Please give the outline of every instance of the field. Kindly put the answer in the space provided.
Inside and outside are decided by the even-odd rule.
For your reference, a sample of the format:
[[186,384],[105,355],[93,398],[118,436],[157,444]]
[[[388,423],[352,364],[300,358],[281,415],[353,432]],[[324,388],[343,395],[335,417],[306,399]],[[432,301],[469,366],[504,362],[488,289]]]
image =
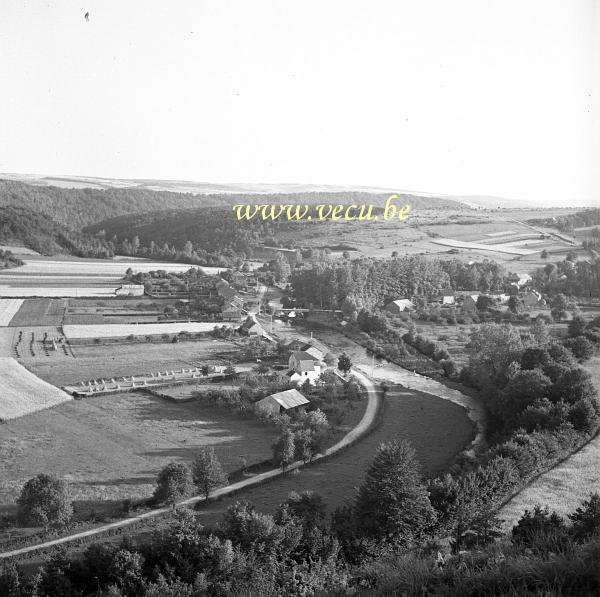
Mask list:
[[[572,512],[579,506],[582,500],[587,498],[591,492],[600,491],[600,434],[579,451],[548,472],[542,475],[517,495],[501,509],[499,514],[500,518],[505,520],[504,526],[508,531],[520,517],[525,509],[531,510],[535,504],[546,505],[552,510],[556,510],[562,516]],[[600,356],[589,360],[584,366],[592,375],[596,388],[600,388]]]
[[[510,270],[525,273],[548,262],[539,255],[546,248],[552,260],[564,259],[568,251],[575,249],[572,245],[553,236],[544,239],[526,223],[526,219],[563,215],[577,210],[551,209],[538,211],[513,209],[494,211],[465,209],[447,210],[441,215],[439,210],[420,209],[412,212],[407,221],[383,221],[331,223],[320,224],[308,230],[301,228],[296,231],[286,232],[286,239],[311,247],[335,247],[341,245],[352,247],[361,254],[376,258],[389,257],[395,250],[399,255],[414,254],[434,255],[443,258],[453,257],[466,261],[492,259],[505,264]],[[555,234],[556,230],[544,229],[544,234]],[[341,257],[341,253],[333,252],[329,258]],[[444,246],[438,243],[447,240],[451,246]]]
[[304,468],[299,472],[247,491],[240,495],[222,500],[202,508],[202,523],[207,524],[219,521],[227,508],[238,500],[248,500],[255,504],[260,511],[272,512],[287,496],[291,491],[313,490],[323,496],[330,512],[346,500],[351,499],[360,484],[379,444],[396,439],[408,439],[414,447],[425,474],[433,475],[446,468],[456,455],[472,440],[474,433],[473,426],[462,407],[430,395],[398,387],[389,393],[380,425],[374,431],[352,447],[329,460],[317,465]]
[[11,320],[10,324],[12,327],[21,326],[61,326],[65,310],[66,300],[61,298],[57,299],[47,298],[34,298],[22,301],[22,305]]
[[218,325],[232,325],[227,323],[217,322],[183,322],[179,323],[155,323],[133,324],[101,324],[79,325],[65,325],[63,329],[66,337],[70,339],[95,338],[103,338],[126,337],[132,335],[137,336],[171,334],[176,334],[183,331],[191,333],[203,333],[211,331]]
[[62,391],[41,380],[26,369],[14,359],[5,357],[0,357],[0,378],[2,382],[2,389],[0,393],[0,421],[6,421],[56,405],[71,399],[69,395]]
[[[105,297],[114,296],[114,291],[121,283],[127,269],[131,268],[134,272],[146,272],[160,270],[171,272],[180,272],[196,266],[183,263],[159,262],[129,257],[116,257],[110,260],[88,259],[72,257],[47,257],[32,255],[27,255],[23,266],[0,272],[0,296],[13,297]],[[201,267],[206,274],[217,274],[225,268]]]
[[226,471],[231,472],[240,468],[243,455],[249,464],[262,461],[270,457],[276,429],[259,423],[253,419],[243,419],[196,402],[181,404],[141,393],[127,393],[68,402],[47,411],[4,424],[0,438],[0,505],[13,502],[24,481],[41,472],[49,471],[70,481],[75,500],[111,500],[132,497],[150,497],[158,471],[172,460],[190,461],[199,446],[213,445]]
[[0,250],[9,251],[18,256],[29,255],[38,255],[40,254],[33,250],[26,247],[19,246],[13,245],[0,245]]
[[8,326],[15,315],[19,310],[24,301],[20,299],[0,299],[0,327]]
[[30,370],[41,378],[56,386],[70,385],[84,380],[128,376],[145,373],[200,366],[204,364],[227,364],[217,355],[237,350],[237,346],[230,341],[206,339],[192,342],[144,344],[98,345],[94,344],[72,347],[75,358],[60,351],[53,352],[50,357],[40,356],[34,358],[26,356],[21,360]]

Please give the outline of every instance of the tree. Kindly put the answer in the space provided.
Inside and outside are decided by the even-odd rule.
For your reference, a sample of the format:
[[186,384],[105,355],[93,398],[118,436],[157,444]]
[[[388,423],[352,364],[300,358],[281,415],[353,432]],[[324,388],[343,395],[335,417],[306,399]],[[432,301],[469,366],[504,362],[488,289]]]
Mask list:
[[584,501],[580,507],[578,507],[574,513],[569,515],[569,519],[571,520],[574,534],[576,538],[581,541],[585,541],[594,535],[600,533],[600,494],[597,492],[591,494],[589,499]]
[[582,315],[575,315],[569,323],[568,326],[568,331],[569,337],[574,338],[579,337],[584,335],[586,328],[586,322]]
[[435,520],[435,514],[428,497],[428,493],[420,473],[420,467],[416,459],[415,451],[407,441],[403,440],[381,444],[377,450],[374,460],[367,472],[365,480],[359,490],[354,507],[354,511],[358,526],[366,537],[384,539],[405,546],[410,545],[424,537]]
[[257,368],[257,372],[262,375],[266,375],[270,370],[269,365],[262,361],[258,364]]
[[335,363],[336,361],[335,357],[331,352],[327,352],[324,358],[325,363],[328,367],[332,367]]
[[189,468],[185,463],[173,462],[163,468],[159,473],[157,479],[157,486],[154,493],[154,499],[160,503],[169,503],[175,505],[176,502],[190,496],[193,490],[193,482],[191,473]]
[[285,502],[279,506],[281,511],[285,507],[289,513],[294,516],[301,519],[306,526],[313,527],[318,525],[325,520],[326,512],[326,508],[325,503],[321,495],[315,492],[306,490],[300,493],[293,491],[289,494]]
[[498,384],[503,385],[509,365],[514,361],[519,362],[522,350],[522,342],[518,330],[509,324],[500,325],[496,324],[484,324],[471,334],[470,342],[467,346],[470,353],[469,366],[469,372],[479,387]]
[[567,313],[568,303],[567,299],[565,295],[559,292],[553,299],[551,305],[551,315],[555,321],[560,321],[566,317]]
[[235,376],[237,372],[235,368],[230,362],[225,368],[223,372],[226,376],[227,375]]
[[338,358],[338,369],[343,373],[341,374],[347,375],[350,370],[351,370],[352,366],[352,362],[349,356],[345,352]]
[[508,308],[511,312],[516,314],[520,312],[522,310],[522,306],[521,302],[517,296],[513,295],[509,297],[508,304]]
[[274,461],[285,471],[287,468],[294,460],[296,450],[295,439],[295,434],[289,427],[285,427],[277,440],[273,445]]
[[565,347],[572,351],[574,356],[580,363],[588,360],[595,354],[595,347],[589,339],[584,336],[579,336],[577,337],[567,339],[564,343]]
[[554,536],[563,532],[565,528],[564,520],[555,512],[550,513],[548,507],[542,508],[537,504],[532,511],[526,510],[512,530],[512,541],[518,545],[531,548],[538,548]]
[[192,466],[192,472],[194,483],[204,494],[207,500],[211,491],[227,483],[227,478],[213,448],[209,447],[202,447],[194,459]]
[[200,370],[202,375],[206,377],[208,376],[210,372],[210,367],[206,364],[202,366]]
[[287,282],[291,274],[291,268],[287,258],[280,253],[278,253],[277,257],[273,265],[273,271],[276,282],[281,283]]
[[548,252],[545,248],[541,253],[540,256],[543,259],[547,259],[549,255],[548,256]]
[[21,523],[44,527],[46,530],[48,526],[61,526],[67,524],[71,517],[73,512],[68,486],[66,482],[52,475],[42,473],[26,482],[17,501],[18,507],[18,518]]

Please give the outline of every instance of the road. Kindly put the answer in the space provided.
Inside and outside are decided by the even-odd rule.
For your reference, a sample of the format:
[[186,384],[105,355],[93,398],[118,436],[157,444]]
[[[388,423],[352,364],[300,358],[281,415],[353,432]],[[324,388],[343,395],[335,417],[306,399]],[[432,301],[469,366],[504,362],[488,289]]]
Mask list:
[[[131,518],[124,519],[85,531],[37,544],[5,552],[0,553],[0,559],[4,559],[29,554],[33,552],[81,540],[105,533],[112,530],[122,529],[134,524],[167,514],[172,511],[172,506],[152,510]],[[364,373],[353,369],[352,373],[365,387],[368,394],[367,407],[359,423],[345,436],[341,440],[321,454],[314,457],[313,462],[325,458],[358,440],[373,424],[381,402],[380,394],[375,385]],[[211,499],[222,497],[282,475],[282,468],[276,468],[216,490],[209,495]],[[177,506],[192,506],[205,500],[205,496],[195,496],[177,503]],[[298,461],[288,466],[287,471],[300,468],[305,465],[302,461]]]

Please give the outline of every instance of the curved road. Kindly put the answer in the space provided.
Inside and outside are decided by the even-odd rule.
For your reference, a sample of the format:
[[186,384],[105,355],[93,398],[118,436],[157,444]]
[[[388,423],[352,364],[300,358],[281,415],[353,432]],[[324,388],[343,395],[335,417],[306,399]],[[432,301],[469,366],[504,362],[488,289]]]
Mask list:
[[[0,559],[4,559],[22,555],[64,544],[99,535],[108,531],[118,529],[159,516],[172,512],[172,507],[168,506],[149,511],[134,517],[121,520],[88,530],[49,541],[5,552],[0,553]],[[338,442],[326,450],[324,454],[320,454],[314,457],[313,461],[319,460],[335,453],[359,439],[372,425],[380,405],[380,395],[372,381],[360,371],[353,370],[352,373],[366,389],[368,393],[367,407],[363,416],[357,425]],[[210,494],[210,498],[217,498],[263,482],[284,474],[280,467],[254,476],[216,490]],[[177,503],[177,506],[190,506],[206,500],[205,496],[195,496]],[[303,461],[298,461],[287,467],[286,472],[304,466]]]

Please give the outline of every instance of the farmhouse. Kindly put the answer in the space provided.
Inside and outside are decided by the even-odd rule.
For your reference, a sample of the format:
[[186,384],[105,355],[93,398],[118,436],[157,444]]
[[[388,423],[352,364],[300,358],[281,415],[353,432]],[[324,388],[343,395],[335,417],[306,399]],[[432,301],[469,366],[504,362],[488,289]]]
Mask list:
[[295,389],[290,389],[285,391],[279,392],[266,397],[260,400],[255,403],[255,409],[261,412],[274,415],[293,410],[304,410],[309,401],[305,396]]
[[319,361],[322,361],[325,355],[325,351],[321,349],[312,343],[308,343],[301,347],[301,351],[305,352]]
[[115,289],[115,296],[144,296],[144,286],[136,284],[124,284]]
[[294,339],[287,344],[286,343],[285,348],[291,352],[298,351],[302,351],[305,346],[306,346],[306,342],[296,339]]
[[409,311],[414,309],[414,304],[408,299],[397,299],[390,302],[385,305],[385,310],[393,314],[397,314],[404,311],[408,310]]
[[302,383],[308,379],[313,384],[321,374],[322,368],[320,361],[306,351],[294,351],[290,356],[288,364],[290,370],[288,374],[290,381],[294,381]]
[[223,305],[221,309],[222,317],[224,321],[239,321],[242,317],[242,309],[234,303],[230,302]]
[[238,332],[243,335],[252,336],[263,336],[265,333],[262,327],[252,316],[248,316],[242,325],[238,328]]

